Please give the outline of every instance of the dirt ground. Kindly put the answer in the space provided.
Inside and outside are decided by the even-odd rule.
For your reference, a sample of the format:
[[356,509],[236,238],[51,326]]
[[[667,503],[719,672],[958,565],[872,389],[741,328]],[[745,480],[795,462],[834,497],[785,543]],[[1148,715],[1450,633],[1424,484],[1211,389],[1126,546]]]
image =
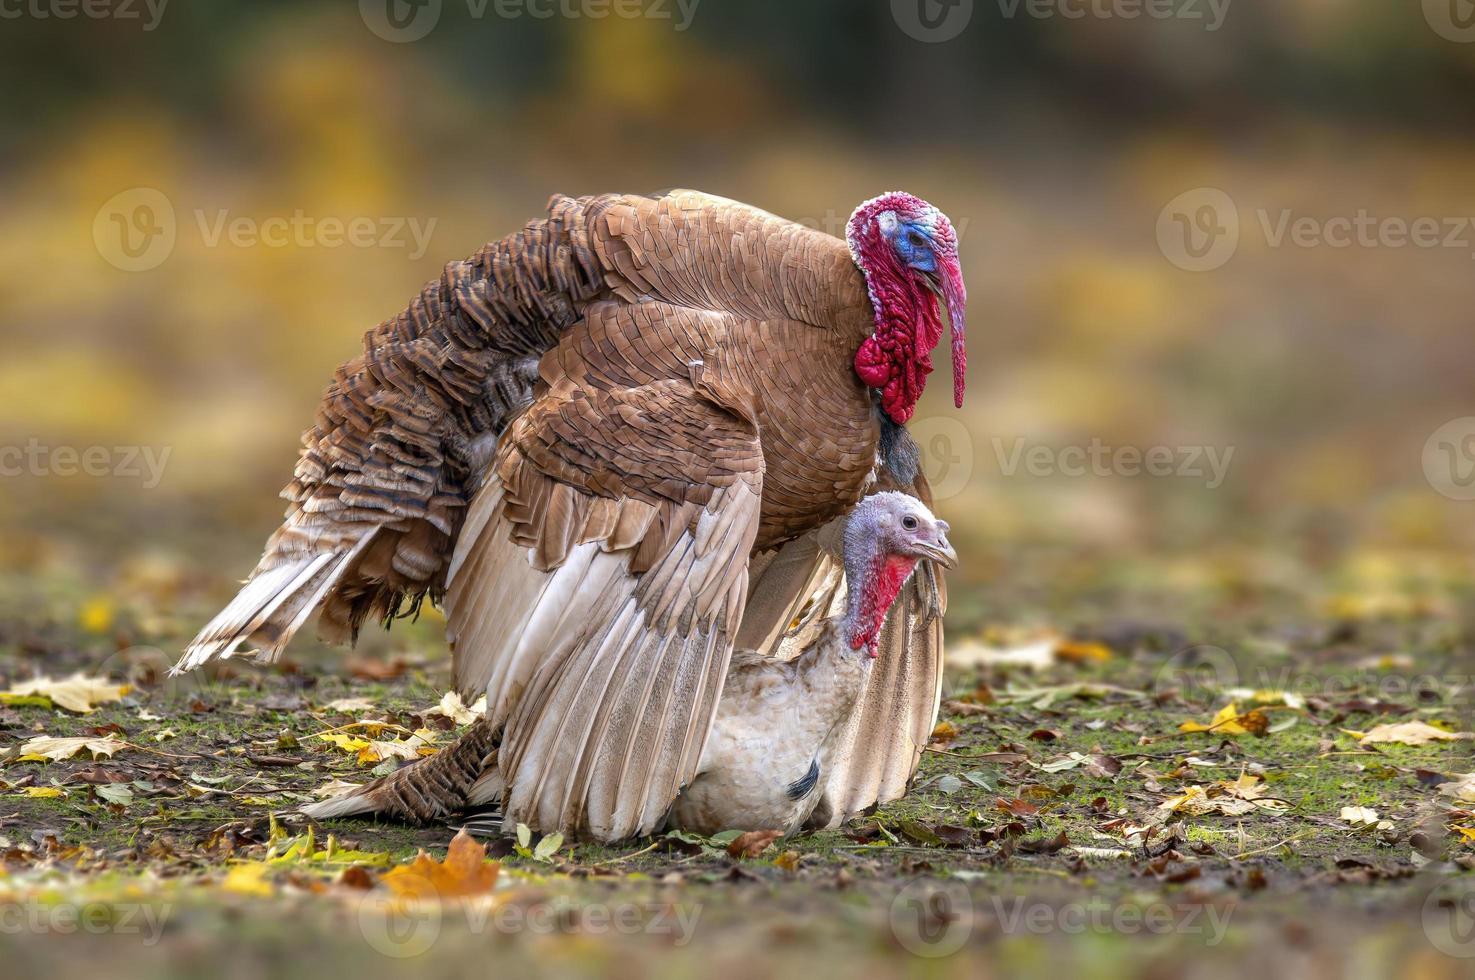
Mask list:
[[[1256,969],[1273,975],[1465,977],[1475,964],[1475,794],[1457,778],[1472,771],[1469,700],[1469,581],[1459,568],[1374,590],[1268,586],[1250,576],[1125,568],[1084,576],[1064,564],[1034,568],[1010,580],[1053,583],[1049,603],[1008,585],[953,593],[944,710],[911,794],[837,830],[774,840],[668,834],[614,848],[503,836],[474,821],[478,843],[500,870],[494,882],[444,879],[435,902],[400,886],[420,849],[439,863],[456,831],[344,820],[312,825],[292,810],[333,780],[358,782],[454,738],[457,710],[436,714],[450,678],[435,611],[345,653],[303,643],[286,663],[169,680],[162,669],[229,583],[183,588],[187,569],[143,566],[101,590],[83,574],[46,570],[4,580],[0,608],[0,751],[0,940],[20,976],[104,967],[118,976],[304,976],[425,972],[453,976],[535,968],[574,975],[895,974],[1216,976]],[[64,692],[22,694],[30,677],[64,680],[76,671],[113,681],[87,714],[57,706]],[[1379,741],[1378,727],[1411,723],[1425,744]],[[75,755],[35,738],[88,738]]]

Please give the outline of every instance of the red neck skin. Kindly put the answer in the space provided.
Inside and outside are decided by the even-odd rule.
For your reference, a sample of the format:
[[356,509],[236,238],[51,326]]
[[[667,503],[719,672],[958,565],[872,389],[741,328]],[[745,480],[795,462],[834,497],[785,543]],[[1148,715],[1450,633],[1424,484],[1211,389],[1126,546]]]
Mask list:
[[896,555],[877,554],[868,560],[863,581],[852,585],[844,626],[847,640],[852,650],[867,649],[869,656],[875,658],[878,654],[879,635],[886,616],[900,591],[917,564],[917,558]]
[[865,385],[882,390],[882,407],[893,421],[904,425],[912,416],[932,367],[931,352],[941,339],[942,327],[938,298],[903,267],[893,251],[882,238],[877,222],[871,221],[858,251],[875,317],[875,334],[863,342],[855,358],[855,370]]

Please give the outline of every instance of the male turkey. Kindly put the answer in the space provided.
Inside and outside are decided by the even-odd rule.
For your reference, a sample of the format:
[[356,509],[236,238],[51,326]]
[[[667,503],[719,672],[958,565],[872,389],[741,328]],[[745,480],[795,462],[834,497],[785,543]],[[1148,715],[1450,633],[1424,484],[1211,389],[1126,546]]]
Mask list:
[[[186,670],[253,644],[270,661],[316,611],[327,639],[354,638],[363,621],[412,614],[427,595],[445,604],[457,689],[488,694],[485,723],[436,765],[406,769],[390,812],[422,820],[460,805],[484,749],[498,743],[507,822],[613,840],[651,831],[695,772],[734,647],[778,653],[792,619],[838,586],[841,571],[820,550],[813,534],[875,488],[902,487],[930,496],[903,428],[924,386],[945,300],[952,320],[955,400],[962,404],[965,297],[952,225],[938,210],[910,195],[891,192],[859,206],[843,241],[739,203],[687,190],[658,196],[553,197],[548,216],[450,266],[405,312],[368,332],[364,353],[339,369],[304,440],[285,519],[241,593],[191,643],[175,670]],[[941,678],[940,587],[911,587],[882,630],[884,668],[873,671],[825,784],[822,811],[835,819],[903,792],[935,716]]]

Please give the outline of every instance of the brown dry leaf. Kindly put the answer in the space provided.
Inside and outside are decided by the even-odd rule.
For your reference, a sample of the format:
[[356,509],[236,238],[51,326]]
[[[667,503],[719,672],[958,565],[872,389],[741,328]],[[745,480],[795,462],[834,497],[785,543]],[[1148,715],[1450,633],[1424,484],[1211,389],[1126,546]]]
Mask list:
[[16,683],[0,695],[0,699],[39,696],[48,698],[54,706],[78,713],[85,714],[93,712],[98,705],[118,701],[130,691],[130,686],[111,684],[105,678],[90,677],[78,671],[69,677],[59,680],[42,677]]
[[1038,813],[1038,807],[1021,799],[1008,799],[1000,797],[996,802],[996,808],[1003,812],[1018,816],[1031,816]]
[[1360,745],[1390,743],[1418,746],[1434,741],[1443,741],[1475,739],[1475,733],[1465,732],[1452,732],[1418,721],[1379,725],[1365,733],[1361,733],[1343,729],[1343,731],[1358,738]]
[[784,833],[780,830],[756,830],[742,833],[727,846],[727,853],[734,858],[749,858],[757,856],[774,844]]
[[440,899],[485,894],[495,886],[500,868],[497,862],[485,862],[485,847],[462,829],[450,843],[444,862],[438,862],[422,850],[410,864],[394,867],[381,878],[382,883],[401,898],[418,899]]

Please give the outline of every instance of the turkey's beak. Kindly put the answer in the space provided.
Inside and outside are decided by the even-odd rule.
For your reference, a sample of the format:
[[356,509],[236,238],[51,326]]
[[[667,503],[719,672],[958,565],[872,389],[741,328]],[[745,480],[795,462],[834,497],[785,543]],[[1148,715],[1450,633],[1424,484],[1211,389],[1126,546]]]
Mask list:
[[957,566],[958,560],[956,553],[944,535],[940,534],[935,542],[917,542],[916,547],[923,557],[933,561],[945,568],[953,568]]

